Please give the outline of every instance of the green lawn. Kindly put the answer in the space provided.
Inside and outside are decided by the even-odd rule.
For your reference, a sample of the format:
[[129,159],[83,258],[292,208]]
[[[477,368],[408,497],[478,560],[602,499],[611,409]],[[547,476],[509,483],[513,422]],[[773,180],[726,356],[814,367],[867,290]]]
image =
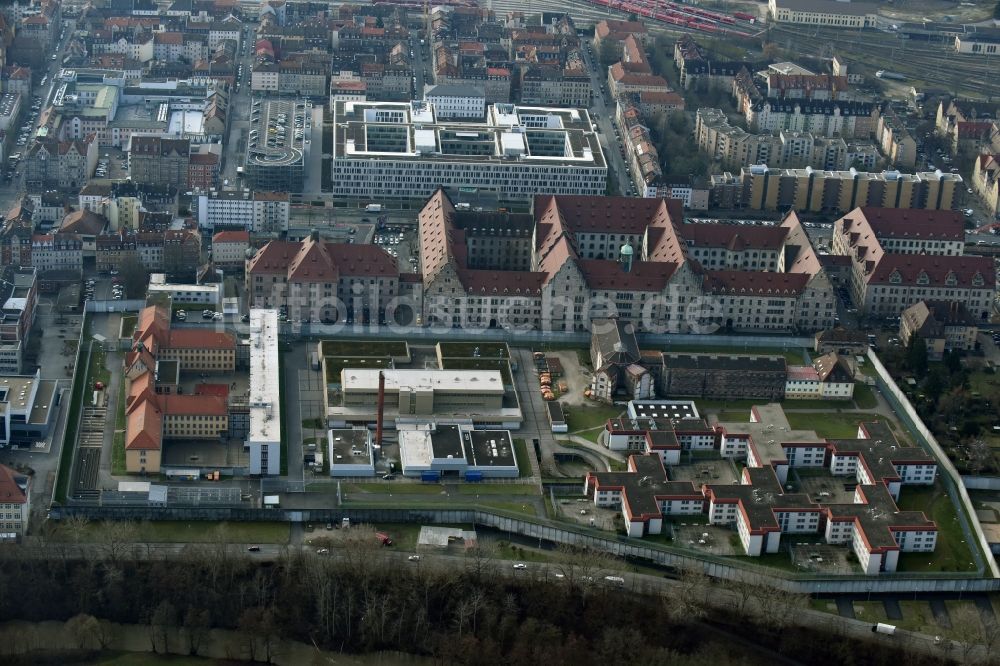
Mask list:
[[[444,487],[437,483],[407,483],[342,483],[342,489],[343,493],[392,494],[402,494],[439,495],[444,492]],[[335,486],[336,484],[324,484]]]
[[533,517],[538,516],[534,505],[530,503],[513,502],[509,502],[489,500],[480,500],[475,503],[479,506],[487,508],[494,508],[505,511],[517,513]]
[[[77,432],[86,384],[77,373],[83,373],[83,366],[87,361],[83,351],[88,348],[82,345],[77,350],[74,372],[75,383],[70,398],[70,406],[67,418],[57,477],[55,497],[56,501],[61,502],[65,501],[72,469],[72,463],[77,441]],[[90,329],[90,321],[84,314],[84,324],[83,339],[87,339]]]
[[884,603],[880,601],[854,601],[853,604],[855,615],[858,620],[874,623],[881,622],[886,623],[886,622],[894,624],[896,622],[888,620],[885,610]]
[[406,341],[386,341],[351,339],[349,340],[322,340],[321,345],[322,355],[326,357],[334,356],[353,357],[366,357],[383,356],[406,357],[410,354]]
[[472,483],[470,484],[460,484],[458,487],[459,493],[469,495],[539,495],[539,487],[529,484],[502,484],[480,483]]
[[121,338],[131,338],[137,324],[137,316],[133,315],[123,315],[121,321]]
[[118,395],[115,425],[115,432],[113,438],[111,458],[111,471],[112,475],[126,475],[125,436],[124,430],[126,425],[125,412],[125,390],[127,381],[124,376],[121,379]]
[[[224,526],[227,542],[232,543],[289,543],[289,523],[246,522],[170,521],[136,523],[135,543],[213,543],[219,540],[220,531],[218,526]],[[81,541],[100,541],[105,530],[102,522],[92,522],[87,525],[80,538]],[[68,540],[72,538],[60,524],[55,533],[54,538]]]
[[387,356],[358,356],[354,357],[336,356],[328,356],[324,358],[325,380],[327,384],[341,384],[341,371],[346,368],[388,368],[392,363],[391,357]]
[[516,462],[518,466],[519,478],[529,478],[532,474],[532,468],[530,456],[534,456],[534,451],[529,450],[526,440],[519,438],[515,438],[513,442]]
[[855,384],[853,393],[855,405],[858,409],[868,409],[877,407],[877,400],[871,387],[863,383],[859,382]]
[[848,413],[805,413],[787,412],[786,416],[792,429],[815,430],[819,436],[835,439],[851,439],[857,437],[858,425],[860,421],[872,419],[872,415],[868,414]]
[[974,560],[959,523],[955,507],[939,482],[932,486],[907,486],[901,490],[899,505],[900,510],[923,511],[927,517],[936,522],[939,531],[935,551],[931,553],[901,553],[899,557],[898,570],[904,572],[975,571]]
[[743,423],[749,422],[750,411],[748,410],[724,410],[717,413],[718,421],[734,423],[732,422]]
[[599,439],[600,433],[604,431],[604,427],[600,427],[573,433],[588,440],[594,443],[599,443]]
[[485,342],[439,342],[437,345],[441,353],[441,358],[474,358],[474,352],[478,349],[479,358],[491,358],[495,359],[500,357],[509,358],[509,350],[506,343],[498,342]]
[[584,406],[568,406],[564,404],[563,408],[570,433],[597,428],[604,425],[609,419],[619,417],[624,412],[620,407],[596,404]]
[[666,352],[677,353],[714,354],[725,355],[754,355],[783,356],[789,364],[800,365],[805,364],[804,350],[797,348],[786,349],[766,347],[757,347],[737,345],[723,346],[677,345],[669,345]]
[[279,392],[279,404],[280,412],[279,416],[280,438],[279,454],[280,456],[280,465],[279,469],[280,475],[284,476],[288,474],[288,428],[287,424],[289,415],[288,404],[285,398],[284,384],[285,372],[283,359],[284,355],[279,352],[278,357],[278,380],[280,389]]
[[103,652],[93,659],[82,662],[75,662],[84,666],[209,666],[220,663],[214,659],[182,655],[165,655],[143,652]]
[[105,367],[106,355],[104,350],[95,345],[91,354],[87,383],[84,389],[84,404],[90,406],[95,404],[93,398],[93,393],[96,382],[101,381],[106,387],[109,383],[110,379],[110,371]]

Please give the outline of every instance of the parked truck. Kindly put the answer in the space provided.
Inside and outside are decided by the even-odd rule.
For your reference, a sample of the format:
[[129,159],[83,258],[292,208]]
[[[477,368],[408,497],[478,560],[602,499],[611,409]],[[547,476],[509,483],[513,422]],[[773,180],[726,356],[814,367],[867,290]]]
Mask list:
[[891,80],[904,81],[908,78],[905,75],[895,72],[884,70],[880,70],[876,72],[876,78]]
[[365,208],[366,212],[381,212],[383,208],[381,204],[368,204]]
[[375,536],[381,545],[386,546],[391,546],[393,543],[392,539],[387,534],[380,532],[376,532]]
[[894,635],[896,631],[896,626],[894,625],[884,623],[879,623],[873,625],[872,630],[873,633],[878,633],[888,635]]

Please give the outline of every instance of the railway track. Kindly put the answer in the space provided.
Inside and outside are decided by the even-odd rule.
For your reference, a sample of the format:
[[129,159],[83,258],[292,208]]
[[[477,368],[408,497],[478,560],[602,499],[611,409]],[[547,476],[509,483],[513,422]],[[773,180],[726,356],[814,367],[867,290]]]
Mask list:
[[899,72],[907,76],[916,85],[923,84],[941,88],[957,94],[979,97],[1000,95],[1000,59],[954,53],[949,44],[915,41],[901,38],[897,34],[869,31],[850,31],[773,25],[770,31],[771,39],[781,46],[806,54],[822,57],[829,57],[838,52],[848,54],[851,59],[865,63],[874,68]]

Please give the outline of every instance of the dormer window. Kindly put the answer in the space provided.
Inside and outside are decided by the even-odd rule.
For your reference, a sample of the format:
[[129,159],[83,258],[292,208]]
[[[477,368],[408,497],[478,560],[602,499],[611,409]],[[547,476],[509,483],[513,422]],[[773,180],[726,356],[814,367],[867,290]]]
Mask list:
[[984,285],[985,281],[981,273],[977,272],[972,279],[972,284],[977,287],[980,287]]
[[902,282],[902,277],[898,271],[893,271],[889,277],[889,282],[892,284],[898,284]]
[[917,277],[916,283],[919,285],[925,285],[929,284],[929,276],[923,270]]
[[957,285],[957,279],[953,271],[949,271],[946,277],[945,283],[949,286],[953,286]]

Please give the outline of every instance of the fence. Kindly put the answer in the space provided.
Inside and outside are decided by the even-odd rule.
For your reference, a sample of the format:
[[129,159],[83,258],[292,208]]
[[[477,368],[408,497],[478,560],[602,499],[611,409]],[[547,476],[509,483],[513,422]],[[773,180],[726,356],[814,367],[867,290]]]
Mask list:
[[949,592],[979,592],[1000,590],[1000,580],[979,577],[975,574],[883,574],[876,578],[859,575],[828,577],[796,574],[780,575],[769,569],[749,563],[734,563],[721,557],[681,552],[668,546],[622,536],[615,536],[583,526],[569,526],[541,518],[529,518],[497,509],[481,510],[473,506],[392,508],[355,506],[325,509],[261,509],[214,507],[101,507],[76,505],[67,507],[52,507],[51,518],[62,519],[76,515],[97,520],[137,520],[274,521],[323,523],[330,522],[339,524],[344,517],[355,523],[382,523],[473,524],[513,535],[607,552],[616,556],[643,559],[668,568],[700,571],[715,578],[740,581],[752,579],[786,591],[805,594]]
[[1000,577],[1000,571],[994,558],[990,556],[991,550],[989,542],[978,521],[973,518],[976,514],[975,508],[958,472],[933,435],[926,426],[905,395],[892,378],[874,351],[869,350],[868,359],[878,375],[878,387],[904,423],[907,428],[932,454],[937,460],[940,471],[939,477],[944,485],[952,501],[959,501],[962,510],[958,511],[959,524],[967,541],[978,568],[982,571],[988,569],[990,575],[995,578]]
[[91,300],[86,302],[85,307],[85,312],[100,313],[133,312],[139,312],[146,304],[145,300],[139,299],[133,299],[131,300]]

